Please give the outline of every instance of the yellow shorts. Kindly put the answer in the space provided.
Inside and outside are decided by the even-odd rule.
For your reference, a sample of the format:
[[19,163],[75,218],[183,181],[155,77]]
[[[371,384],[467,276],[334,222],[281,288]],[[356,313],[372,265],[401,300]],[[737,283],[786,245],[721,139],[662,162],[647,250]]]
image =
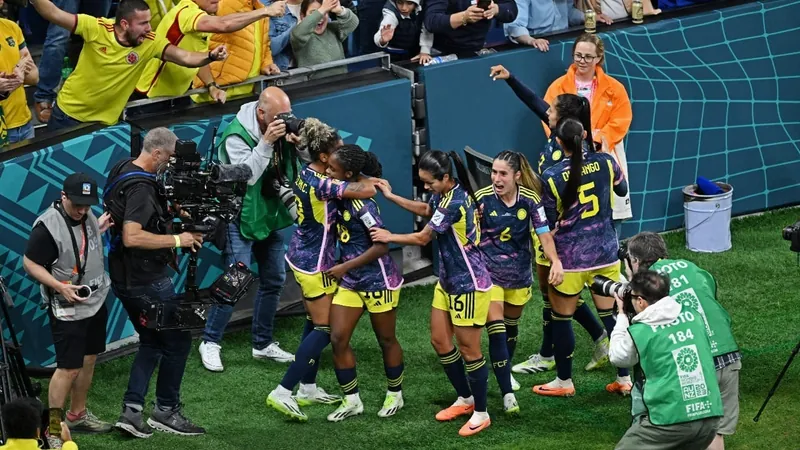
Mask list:
[[357,292],[340,286],[333,298],[332,304],[346,307],[357,308],[366,308],[369,313],[374,314],[388,312],[398,307],[401,289],[370,292]]
[[490,291],[492,302],[503,302],[518,306],[525,306],[531,297],[531,287],[515,289],[508,289],[495,285],[494,285]]
[[491,301],[491,290],[486,292],[476,291],[465,294],[450,295],[445,292],[441,285],[437,283],[432,304],[433,308],[449,312],[453,326],[471,327],[470,326],[480,327],[485,326],[489,310],[489,305]]
[[603,268],[579,272],[564,272],[563,282],[557,286],[555,286],[555,290],[566,296],[572,296],[580,294],[584,287],[592,284],[594,275],[602,275],[616,281],[620,280],[621,268],[619,263],[614,264]]
[[333,294],[337,289],[337,281],[321,272],[314,274],[308,274],[294,270],[293,270],[295,278],[301,289],[303,296],[306,300],[315,300],[327,295]]
[[543,248],[538,236],[534,232],[532,235],[535,254],[535,259],[534,257],[535,264],[550,267],[551,263],[544,253]]

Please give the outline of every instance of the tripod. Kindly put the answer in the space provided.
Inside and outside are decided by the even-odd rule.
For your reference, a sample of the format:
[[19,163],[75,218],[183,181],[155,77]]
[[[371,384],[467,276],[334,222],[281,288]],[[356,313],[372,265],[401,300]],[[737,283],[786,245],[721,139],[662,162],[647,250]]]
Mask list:
[[797,345],[792,352],[788,360],[780,373],[757,414],[752,421],[758,422],[760,417],[762,413],[765,409],[769,401],[776,391],[793,360],[800,350],[800,340]]

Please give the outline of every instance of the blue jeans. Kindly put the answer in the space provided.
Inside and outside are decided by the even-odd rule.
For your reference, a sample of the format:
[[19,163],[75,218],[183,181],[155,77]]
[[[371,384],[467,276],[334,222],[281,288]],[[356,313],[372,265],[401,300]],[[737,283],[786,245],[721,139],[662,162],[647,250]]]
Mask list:
[[[258,266],[259,286],[254,303],[252,329],[252,344],[254,349],[260,350],[272,343],[274,319],[286,276],[285,257],[285,251],[282,237],[278,231],[274,231],[263,241],[252,241],[244,239],[240,234],[238,224],[233,223],[228,225],[227,231],[228,237],[226,247],[223,253],[226,266],[239,261],[250,267],[253,255]],[[224,330],[230,320],[234,307],[227,305],[216,305],[210,309],[204,332],[203,340],[207,342],[219,343],[222,339]]]
[[76,126],[83,123],[69,116],[60,109],[57,103],[54,105],[50,119],[47,124],[47,131],[55,131]]
[[19,127],[14,128],[7,130],[7,136],[8,144],[11,144],[19,142],[23,140],[30,139],[34,138],[34,128],[31,120],[28,123]]
[[[39,63],[39,80],[34,96],[35,102],[47,102],[52,103],[56,98],[56,90],[61,81],[62,75],[63,61],[66,55],[70,35],[70,31],[51,23],[48,27],[41,59]],[[108,15],[112,0],[95,0],[82,2],[78,0],[52,0],[56,7],[71,14],[76,14],[80,11],[96,17],[104,17]]]
[[123,403],[144,406],[149,384],[155,369],[158,365],[158,376],[156,386],[156,405],[166,408],[176,407],[180,402],[180,388],[191,345],[191,334],[187,331],[172,330],[166,331],[158,331],[141,326],[139,318],[148,300],[169,303],[180,303],[180,298],[176,296],[171,278],[163,277],[149,284],[126,289],[124,285],[120,286],[112,285],[112,289],[125,308],[134,327],[139,334],[139,348],[132,364],[128,386],[123,399]]

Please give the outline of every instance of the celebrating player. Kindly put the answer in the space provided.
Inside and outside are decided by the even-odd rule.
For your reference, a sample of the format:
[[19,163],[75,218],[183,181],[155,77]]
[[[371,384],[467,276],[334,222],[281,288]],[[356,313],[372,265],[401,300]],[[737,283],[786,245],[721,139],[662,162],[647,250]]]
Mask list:
[[[543,202],[549,223],[555,224],[554,238],[557,251],[565,272],[563,282],[551,288],[550,297],[553,309],[552,329],[557,376],[553,382],[533,387],[535,393],[548,396],[571,396],[576,393],[571,379],[572,365],[571,357],[575,344],[571,321],[577,305],[578,298],[585,284],[590,283],[595,275],[603,275],[615,280],[620,278],[620,266],[618,256],[618,242],[611,218],[613,203],[612,191],[622,197],[628,190],[627,183],[619,167],[609,154],[596,152],[583,152],[583,141],[587,134],[579,120],[564,117],[554,131],[560,147],[568,158],[547,169],[543,176],[544,188]],[[612,313],[614,298],[593,295],[593,300],[609,334],[613,330],[615,319]],[[630,393],[631,385],[627,369],[619,369],[617,380],[606,388],[623,394]]]
[[[420,232],[409,234],[393,234],[384,229],[372,228],[372,241],[405,245],[425,246],[438,234],[439,256],[439,282],[435,289],[431,313],[431,341],[458,396],[453,404],[436,415],[436,420],[447,421],[472,413],[471,419],[458,431],[461,436],[471,436],[490,426],[491,422],[486,408],[487,398],[488,367],[481,351],[481,330],[486,323],[490,300],[491,280],[482,253],[478,247],[480,240],[480,230],[474,195],[461,160],[455,152],[428,151],[419,159],[419,177],[433,194],[428,204],[410,200],[394,195],[388,183],[381,182],[377,186],[389,200],[417,215],[431,217],[430,222]],[[458,174],[458,180],[451,173],[454,165]],[[453,344],[453,334],[458,342],[457,348]]]
[[[336,375],[345,396],[339,408],[328,416],[328,421],[337,422],[362,413],[364,408],[359,395],[355,356],[349,344],[353,332],[365,308],[369,312],[374,332],[382,349],[388,389],[383,406],[378,413],[378,417],[390,417],[403,407],[402,382],[404,369],[402,349],[395,335],[396,314],[403,277],[389,254],[388,244],[371,242],[369,228],[383,228],[383,223],[377,203],[373,199],[357,200],[345,199],[338,202],[337,228],[342,262],[325,272],[330,277],[341,281],[334,296],[330,314],[331,338]],[[333,152],[328,160],[327,176],[347,182],[358,182],[363,176],[382,177],[382,167],[373,153],[367,152],[357,145],[344,145]]]
[[504,409],[507,414],[519,413],[519,408],[512,390],[519,390],[519,384],[512,378],[509,362],[513,356],[518,334],[518,323],[525,305],[531,296],[532,274],[531,233],[539,236],[548,259],[554,262],[547,281],[552,284],[560,284],[563,274],[540,198],[541,182],[523,154],[511,151],[503,151],[494,159],[491,172],[492,184],[476,192],[481,215],[482,235],[480,246],[487,257],[487,263],[493,285],[488,320],[486,327],[489,335],[489,351],[494,371],[503,395]]
[[[300,421],[308,421],[307,415],[300,410],[298,404],[308,405],[314,403],[332,404],[341,400],[338,396],[328,394],[315,383],[320,354],[330,341],[329,314],[331,303],[331,295],[336,291],[336,281],[324,273],[335,264],[335,237],[330,234],[336,221],[337,210],[335,199],[364,199],[372,197],[376,192],[374,185],[375,180],[367,179],[357,182],[346,182],[330,178],[325,175],[330,153],[343,144],[336,130],[314,118],[307,118],[301,132],[299,147],[308,151],[312,162],[302,169],[293,188],[296,198],[298,225],[291,239],[286,258],[302,291],[305,308],[309,315],[306,321],[302,341],[295,355],[295,361],[291,364],[280,383],[268,396],[267,404],[280,412]],[[292,389],[300,382],[297,396],[292,398]]]
[[[564,153],[557,140],[555,134],[551,132],[562,118],[571,117],[580,121],[587,132],[583,147],[585,152],[594,149],[591,125],[590,102],[583,97],[572,94],[563,94],[556,97],[551,105],[546,102],[534,92],[517,79],[504,66],[500,65],[491,67],[490,76],[495,80],[500,79],[505,80],[520,100],[524,102],[541,120],[549,137],[538,163],[538,174],[542,175],[544,171],[564,158]],[[552,320],[552,311],[548,291],[550,263],[544,252],[538,235],[534,235],[535,260],[540,290],[544,300],[543,317],[543,338],[540,352],[532,355],[525,361],[512,367],[514,373],[533,373],[552,370],[556,367],[553,356],[553,341],[551,328]],[[592,360],[586,365],[585,370],[589,371],[603,367],[608,361],[608,335],[589,307],[580,297],[573,317],[591,336],[595,344]]]

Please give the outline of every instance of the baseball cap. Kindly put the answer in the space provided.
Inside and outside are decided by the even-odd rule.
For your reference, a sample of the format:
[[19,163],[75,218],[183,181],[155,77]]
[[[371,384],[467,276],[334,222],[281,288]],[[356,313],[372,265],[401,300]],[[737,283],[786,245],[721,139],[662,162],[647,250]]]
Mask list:
[[89,206],[98,204],[98,195],[97,184],[94,179],[88,175],[81,173],[76,173],[68,176],[64,181],[63,191],[73,204],[81,206]]

